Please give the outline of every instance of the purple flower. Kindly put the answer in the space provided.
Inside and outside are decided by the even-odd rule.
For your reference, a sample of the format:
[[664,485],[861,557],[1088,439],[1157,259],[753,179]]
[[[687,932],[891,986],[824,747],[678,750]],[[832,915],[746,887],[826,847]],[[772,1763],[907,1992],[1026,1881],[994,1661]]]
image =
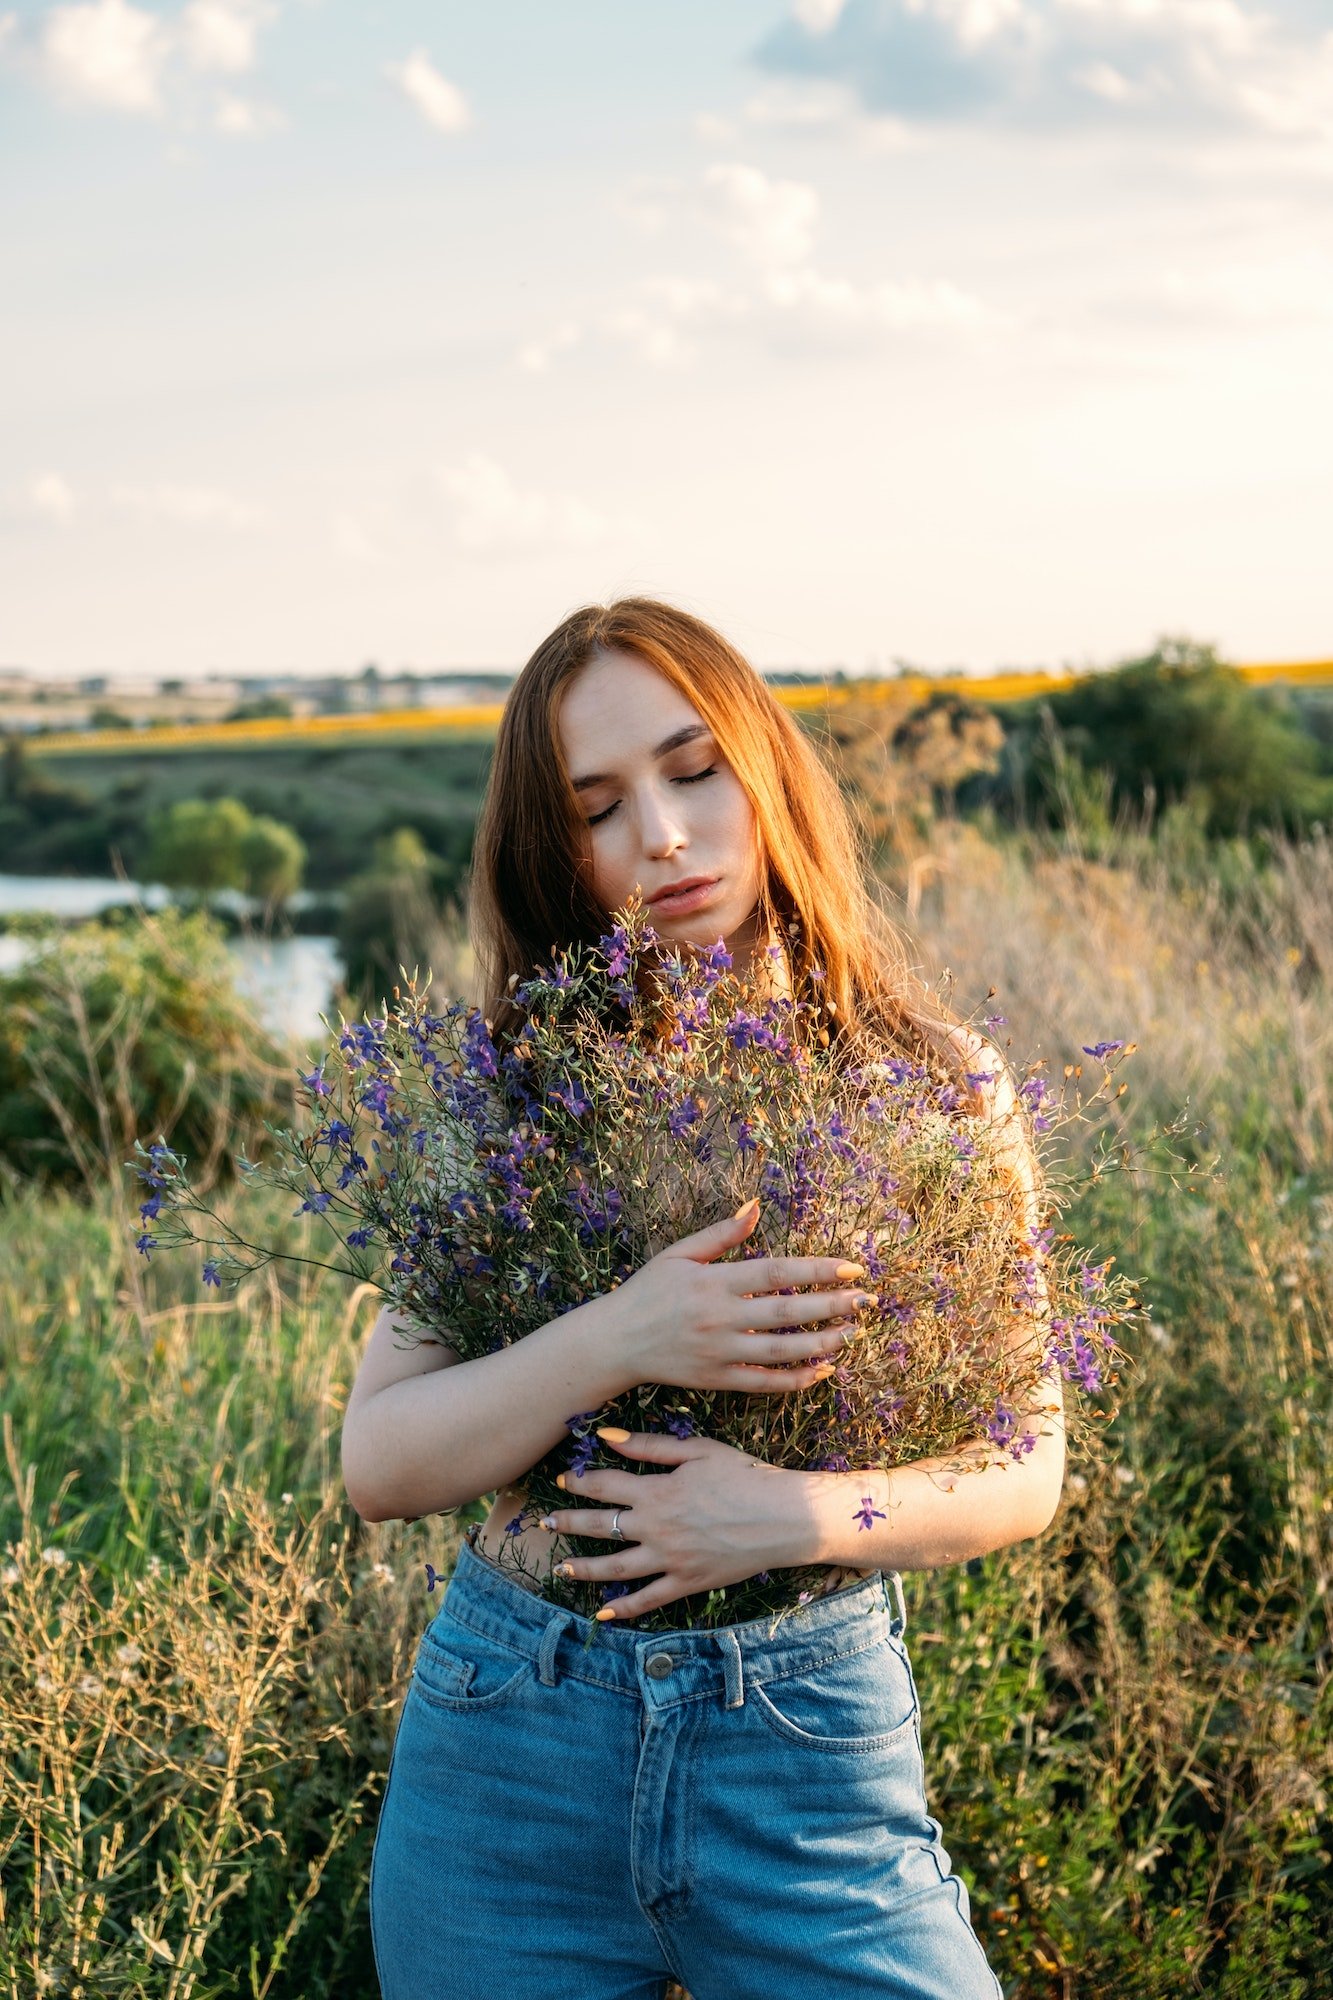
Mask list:
[[204,1261],[202,1272],[202,1283],[206,1286],[220,1287],[221,1279],[217,1263],[211,1259]]
[[701,1114],[697,1102],[692,1098],[686,1098],[683,1102],[673,1108],[668,1115],[668,1128],[673,1139],[681,1139],[690,1125],[697,1121]]
[[521,1509],[506,1525],[505,1533],[514,1537],[523,1531],[523,1527],[525,1510]]
[[629,971],[631,963],[628,951],[628,936],[624,925],[616,925],[610,934],[601,938],[598,943],[606,956],[606,971],[613,978],[622,978]]
[[151,1258],[151,1254],[156,1245],[156,1240],[150,1232],[145,1231],[136,1239],[136,1249],[147,1258]]
[[1098,1059],[1102,1059],[1108,1054],[1125,1046],[1123,1040],[1112,1040],[1100,1042],[1092,1046],[1081,1045],[1082,1051]]
[[332,1197],[327,1191],[308,1186],[306,1199],[294,1214],[298,1215],[307,1212],[326,1212]]
[[678,1439],[685,1439],[694,1435],[694,1426],[691,1419],[683,1413],[673,1413],[667,1420],[667,1430]]
[[374,1235],[374,1229],[368,1226],[351,1231],[346,1238],[348,1246],[354,1249],[360,1249],[366,1247]]
[[162,1204],[161,1195],[154,1194],[148,1201],[140,1206],[140,1219],[145,1222],[157,1220]]
[[427,1580],[428,1593],[433,1593],[437,1583],[447,1583],[447,1578],[445,1573],[436,1570],[428,1560],[425,1565]]
[[868,1529],[872,1527],[874,1518],[887,1518],[886,1514],[873,1506],[873,1496],[868,1495],[863,1497],[860,1508],[854,1513],[853,1518],[857,1520],[860,1528]]
[[317,1068],[307,1075],[302,1076],[300,1081],[316,1098],[330,1095],[330,1086],[324,1081],[323,1070],[323,1061]]
[[602,1587],[601,1595],[605,1603],[628,1594],[632,1586],[625,1583],[613,1583]]

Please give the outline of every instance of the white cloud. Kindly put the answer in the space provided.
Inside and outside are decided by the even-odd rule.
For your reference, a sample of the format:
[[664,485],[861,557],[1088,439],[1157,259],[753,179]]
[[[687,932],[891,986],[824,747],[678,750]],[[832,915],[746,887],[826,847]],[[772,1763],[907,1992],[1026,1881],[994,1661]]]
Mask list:
[[814,331],[837,333],[945,331],[963,332],[997,324],[1002,316],[973,296],[944,281],[911,279],[902,282],[883,280],[860,283],[826,276],[809,267],[797,270],[769,273],[764,288],[769,302],[781,312],[806,323]]
[[437,70],[425,48],[416,48],[403,63],[386,63],[385,72],[424,119],[437,130],[452,134],[467,130],[473,122],[469,106],[463,92]]
[[836,25],[845,7],[846,0],[793,0],[792,14],[794,19],[814,34],[825,34]]
[[1192,143],[1202,134],[1255,134],[1326,142],[1333,115],[1333,36],[1305,0],[1300,0],[1039,0],[846,0],[831,30],[815,34],[790,17],[768,34],[754,56],[773,75],[842,82],[870,109],[916,122],[959,121],[1018,124],[1028,134],[1119,125],[1175,144]]
[[613,534],[613,522],[573,495],[520,489],[502,466],[482,453],[473,453],[459,464],[436,466],[434,476],[439,489],[452,506],[456,539],[464,551],[483,556],[537,555],[596,546]]
[[851,141],[863,153],[878,154],[902,151],[914,142],[911,127],[899,117],[868,113],[847,83],[828,79],[777,78],[764,86],[744,102],[738,115],[745,126],[796,137],[835,135],[840,141]]
[[243,73],[255,65],[260,9],[244,0],[192,0],[180,17],[181,44],[187,60],[197,69],[234,75]]
[[748,259],[762,266],[794,264],[805,260],[812,247],[819,214],[819,201],[814,189],[801,182],[772,179],[754,166],[738,162],[724,162],[709,167],[704,174],[705,187],[718,197],[707,206],[714,211],[716,222]]
[[119,485],[112,489],[112,501],[118,507],[147,518],[171,524],[219,528],[230,531],[243,532],[260,527],[266,519],[263,509],[217,489],[161,483],[150,487]]
[[75,511],[74,495],[65,480],[53,471],[35,476],[29,483],[26,496],[30,511],[47,520],[63,525],[71,520]]
[[248,137],[283,126],[286,122],[284,116],[276,107],[226,94],[218,99],[213,121],[216,130],[229,136]]
[[151,114],[161,109],[160,88],[162,72],[171,48],[171,35],[157,17],[122,0],[89,0],[89,4],[55,6],[46,17],[41,40],[41,53],[47,73],[59,91],[72,98],[124,111]]

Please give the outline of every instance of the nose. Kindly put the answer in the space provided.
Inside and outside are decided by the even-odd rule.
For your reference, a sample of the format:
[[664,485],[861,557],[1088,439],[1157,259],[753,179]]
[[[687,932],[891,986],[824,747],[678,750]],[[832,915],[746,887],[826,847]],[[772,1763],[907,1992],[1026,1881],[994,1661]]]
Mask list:
[[672,809],[673,801],[653,788],[641,805],[641,836],[645,854],[654,859],[660,859],[670,855],[687,843],[684,831]]

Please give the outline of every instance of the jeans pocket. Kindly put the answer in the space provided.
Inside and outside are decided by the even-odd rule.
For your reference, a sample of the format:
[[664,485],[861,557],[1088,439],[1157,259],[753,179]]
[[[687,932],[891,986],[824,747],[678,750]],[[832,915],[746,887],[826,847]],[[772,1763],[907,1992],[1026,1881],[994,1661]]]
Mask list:
[[874,1752],[913,1742],[917,1715],[916,1692],[903,1641],[887,1634],[869,1645],[809,1663],[794,1673],[746,1685],[761,1718],[778,1736],[824,1752],[851,1754]]
[[414,1687],[431,1707],[460,1711],[496,1707],[513,1698],[533,1675],[533,1663],[527,1656],[475,1631],[442,1611],[422,1635],[414,1668]]

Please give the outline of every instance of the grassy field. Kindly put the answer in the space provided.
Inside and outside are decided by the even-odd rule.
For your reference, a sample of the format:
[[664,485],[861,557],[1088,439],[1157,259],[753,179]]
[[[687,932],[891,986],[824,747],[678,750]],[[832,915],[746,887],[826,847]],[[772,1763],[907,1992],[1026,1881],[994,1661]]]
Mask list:
[[[1221,1153],[1223,1177],[1180,1172],[1151,1144],[1081,1193],[1066,1222],[1137,1279],[1151,1318],[1104,1450],[1071,1466],[1060,1514],[1048,1535],[963,1569],[905,1578],[933,1809],[971,1892],[978,1930],[1010,2000],[1317,2000],[1329,1991],[1333,1664],[1328,1437],[1333,1391],[1333,859],[1328,840],[1275,850],[1270,869],[1226,886],[1128,842],[1115,868],[1049,840],[998,840],[946,825],[909,885],[925,970],[951,969],[964,1011],[995,984],[1017,1058],[1046,1055],[1053,1080],[1084,1043],[1117,1036],[1136,1041],[1127,1094],[1104,1114],[1113,1136],[1136,1144],[1187,1108],[1199,1156]],[[0,1993],[375,2000],[365,1896],[375,1816],[416,1639],[432,1614],[423,1563],[449,1567],[459,1520],[365,1526],[345,1504],[336,1467],[340,1417],[374,1302],[324,1278],[257,1282],[235,1303],[203,1295],[187,1267],[134,1259],[115,1203],[14,1188],[0,1207],[0,1403],[7,1470],[0,1496]],[[1096,1133],[1075,1126],[1067,1145],[1086,1161]]]

